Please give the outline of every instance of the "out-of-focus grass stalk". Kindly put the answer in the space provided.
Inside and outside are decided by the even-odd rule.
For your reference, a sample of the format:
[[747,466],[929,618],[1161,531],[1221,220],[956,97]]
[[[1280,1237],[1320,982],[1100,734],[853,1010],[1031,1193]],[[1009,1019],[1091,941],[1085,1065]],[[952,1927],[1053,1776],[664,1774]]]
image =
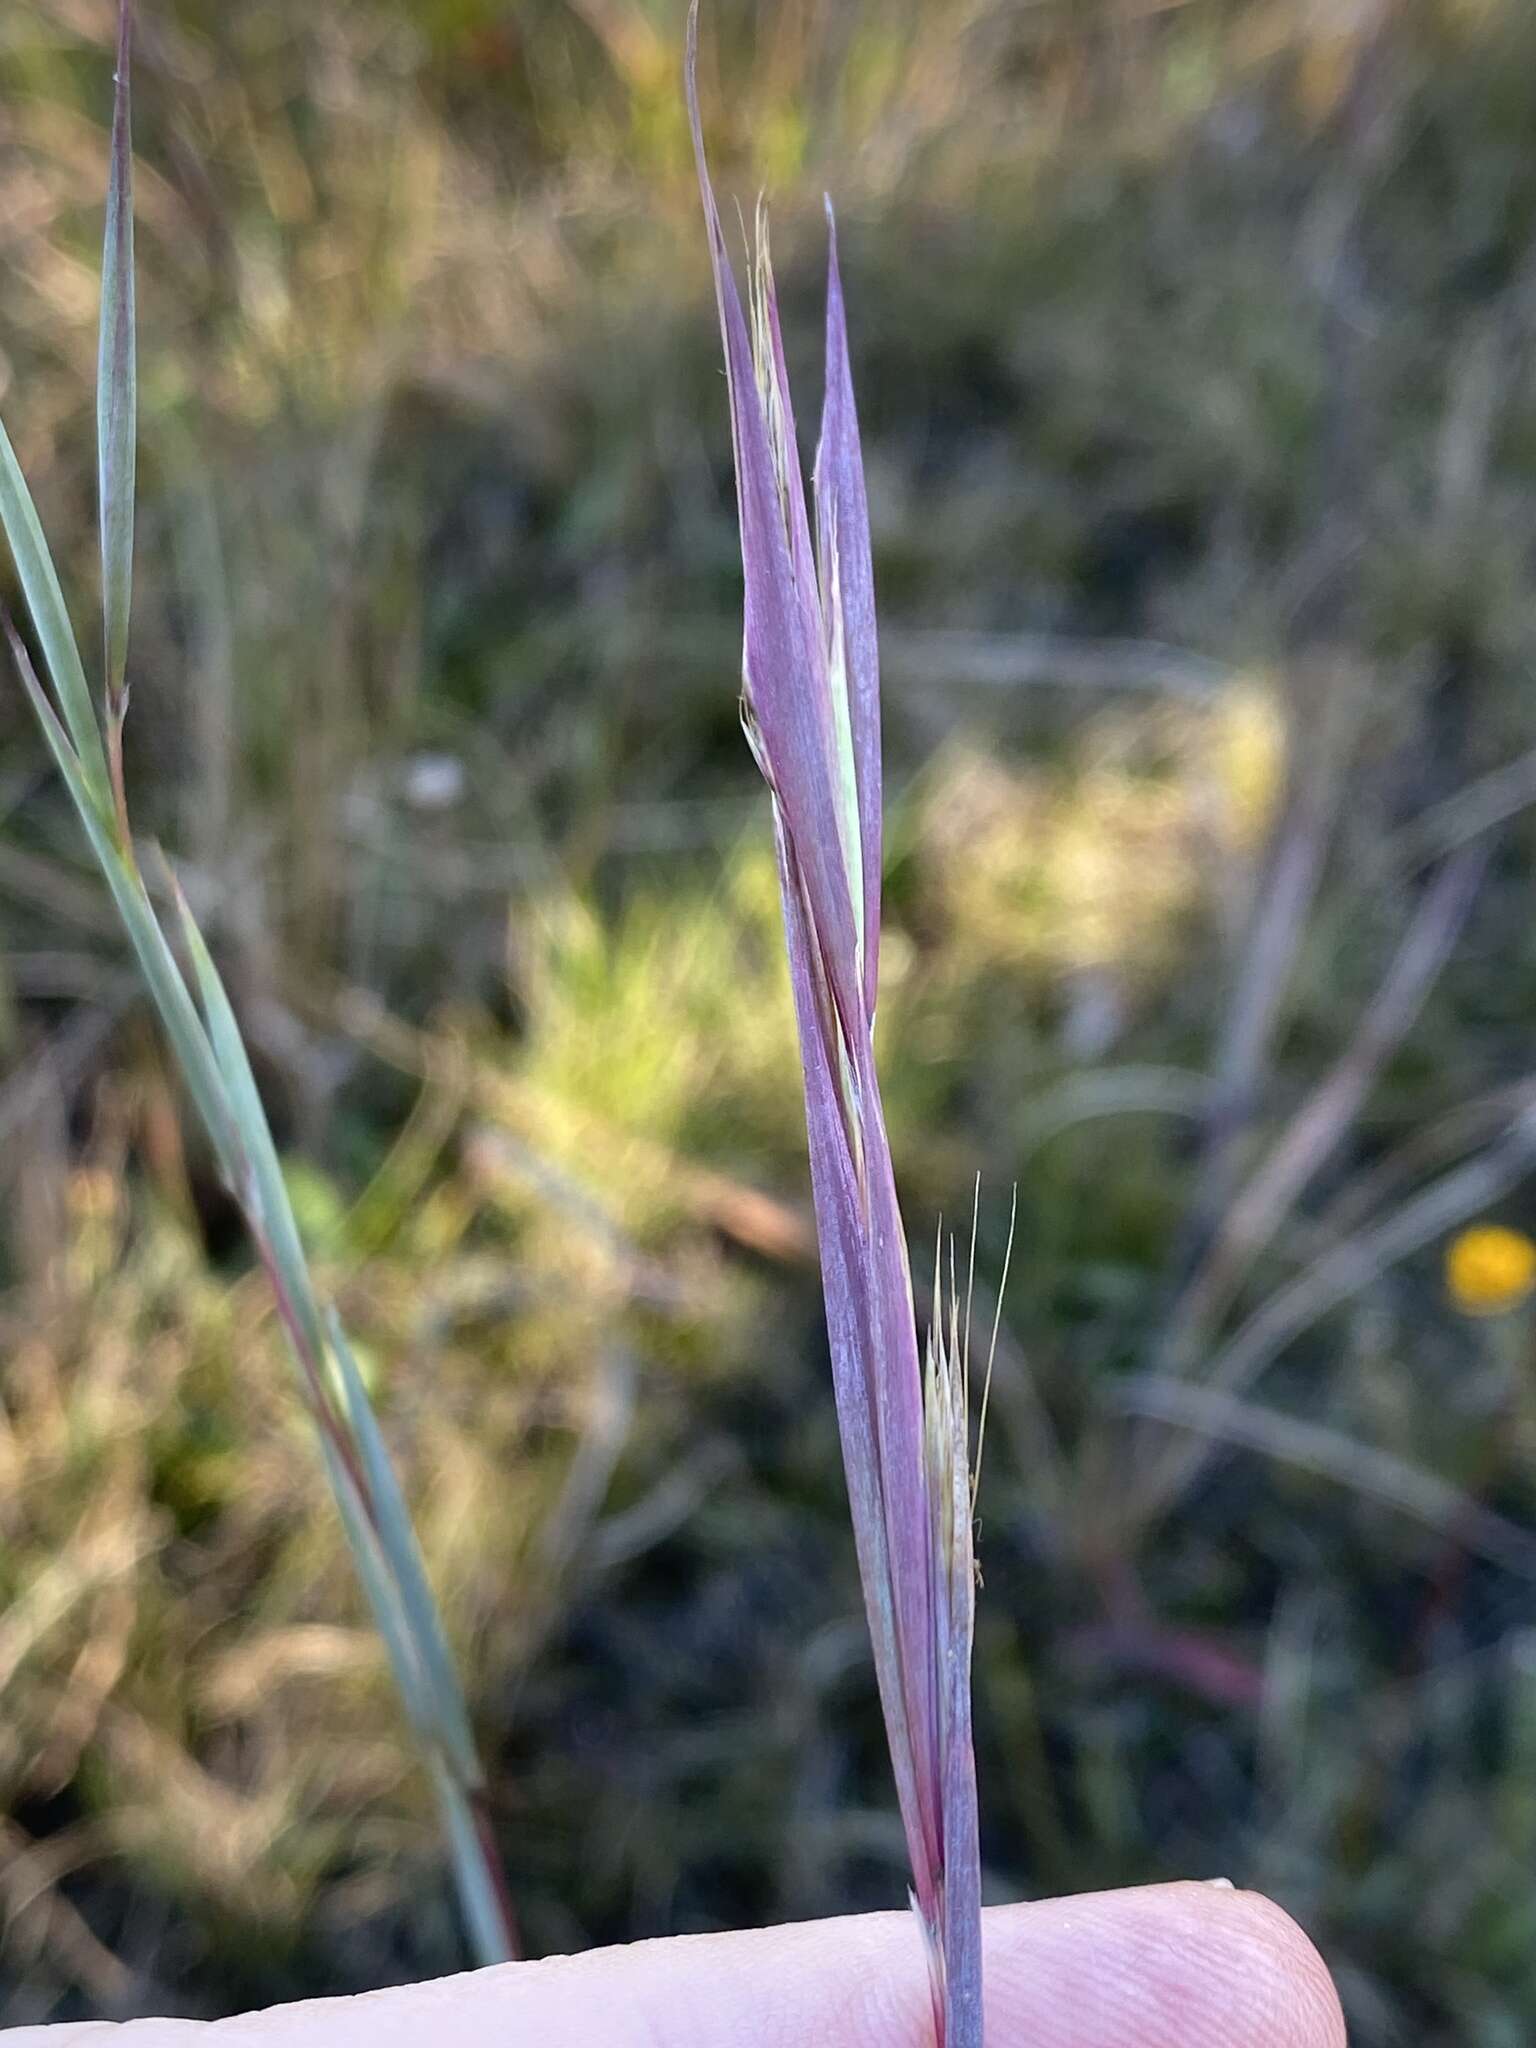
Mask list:
[[122,757],[122,737],[128,699],[126,664],[131,607],[136,461],[137,371],[131,129],[131,0],[122,0],[119,14],[108,204],[103,253],[97,387],[98,443],[98,498],[103,600],[103,661],[108,762],[119,834],[125,845],[130,839]]
[[979,1851],[970,1690],[975,1588],[966,1367],[957,1317],[936,1303],[925,1368],[919,1357],[912,1286],[873,1052],[882,883],[879,683],[869,529],[834,232],[829,253],[824,404],[815,467],[815,545],[807,511],[766,235],[760,213],[748,319],[737,292],[705,160],[696,86],[697,0],[688,31],[687,92],[726,359],[744,573],[743,721],[772,796],[782,901],[803,1071],[811,1169],[840,1434],[875,1663],[929,1967],[939,2048],[979,2048],[982,2041]]
[[270,1283],[357,1568],[389,1657],[406,1713],[431,1775],[473,1951],[485,1963],[515,1955],[514,1915],[489,1823],[486,1790],[466,1707],[398,1482],[339,1320],[318,1299],[239,1028],[213,959],[173,876],[169,887],[191,978],[186,977],[147,889],[131,836],[122,764],[122,736],[127,707],[136,422],[131,146],[129,126],[131,0],[120,9],[102,297],[98,403],[100,518],[103,608],[105,745],[54,564],[10,441],[0,424],[0,514],[52,691],[45,687],[15,626],[7,617],[3,629],[16,667],[113,898],[227,1185],[239,1205]]

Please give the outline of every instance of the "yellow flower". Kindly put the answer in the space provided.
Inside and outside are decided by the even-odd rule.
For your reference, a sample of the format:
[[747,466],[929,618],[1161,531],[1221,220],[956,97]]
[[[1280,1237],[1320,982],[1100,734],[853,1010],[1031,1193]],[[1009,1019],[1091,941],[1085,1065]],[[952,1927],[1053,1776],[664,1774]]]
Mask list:
[[1504,1313],[1522,1304],[1536,1287],[1536,1243],[1517,1230],[1495,1225],[1476,1225],[1462,1232],[1451,1243],[1446,1254],[1446,1283],[1454,1306],[1467,1315],[1490,1316]]

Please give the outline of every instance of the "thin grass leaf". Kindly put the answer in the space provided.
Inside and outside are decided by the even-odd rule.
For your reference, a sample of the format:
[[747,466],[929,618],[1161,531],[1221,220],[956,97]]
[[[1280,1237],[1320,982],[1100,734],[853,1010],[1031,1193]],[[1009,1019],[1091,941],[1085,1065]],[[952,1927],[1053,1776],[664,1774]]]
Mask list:
[[49,700],[12,621],[2,621],[11,656],[79,816],[171,1042],[172,1049],[226,1174],[234,1183],[239,1173],[239,1154],[234,1125],[211,1048],[176,961],[163,936],[136,869],[131,866],[116,843],[102,805],[87,783],[76,753]]
[[[1330,1242],[1317,1258],[1265,1299],[1216,1350],[1202,1372],[1198,1391],[1234,1397],[1243,1394],[1285,1348],[1325,1316],[1362,1291],[1378,1275],[1488,1207],[1536,1167],[1536,1104],[1518,1110],[1501,1136],[1481,1152],[1414,1193],[1397,1208]],[[1124,1526],[1141,1534],[1168,1516],[1215,1458],[1213,1446],[1199,1442],[1175,1447],[1140,1471],[1124,1510]]]
[[0,518],[59,709],[73,745],[78,773],[89,793],[104,805],[110,804],[110,786],[101,734],[64,597],[33,501],[4,426],[0,422]]
[[184,941],[193,970],[210,1042],[227,1093],[251,1185],[241,1192],[254,1207],[261,1231],[282,1277],[291,1304],[300,1321],[300,1333],[309,1358],[318,1364],[325,1352],[324,1335],[303,1248],[271,1132],[236,1019],[214,961],[179,884],[170,876]]
[[[470,1720],[402,1492],[340,1319],[332,1309],[322,1319],[270,1129],[228,995],[186,899],[172,877],[175,898],[216,1058],[250,1167],[250,1193],[257,1212],[251,1219],[270,1255],[301,1363],[313,1385],[321,1445],[351,1548],[413,1728],[431,1767],[466,1922],[478,1961],[493,1964],[514,1955],[509,1900],[472,1808],[485,1784]],[[322,1374],[325,1357],[332,1359],[342,1394],[339,1412],[331,1406]]]
[[99,519],[102,580],[105,693],[109,726],[119,728],[127,702],[126,668],[132,591],[137,417],[135,290],[130,81],[133,0],[122,0],[119,15],[109,186],[103,256],[97,386]]
[[344,1530],[371,1612],[384,1642],[401,1700],[418,1743],[430,1752],[434,1748],[430,1689],[382,1550],[353,1477],[327,1434],[320,1432],[320,1442],[327,1475],[343,1521]]
[[327,1473],[364,1592],[386,1650],[396,1687],[419,1747],[423,1752],[438,1804],[465,1923],[477,1963],[490,1966],[514,1958],[510,1913],[497,1868],[470,1799],[478,1777],[467,1787],[452,1758],[443,1752],[437,1695],[376,1528],[359,1493],[355,1478],[324,1431],[319,1438]]
[[495,1880],[493,1863],[486,1857],[484,1820],[453,1774],[441,1761],[433,1761],[432,1774],[452,1858],[459,1877],[460,1897],[473,1949],[483,1967],[513,1959],[515,1952],[509,1947],[509,1906]]
[[434,1704],[432,1727],[463,1787],[479,1789],[484,1781],[467,1713],[402,1492],[339,1316],[332,1309],[327,1316],[328,1337],[342,1386],[343,1404],[369,1487],[371,1519],[398,1593]]
[[[212,957],[173,874],[170,882],[201,1005],[201,1014],[155,913],[134,853],[122,776],[121,742],[131,601],[136,398],[129,83],[131,0],[120,8],[110,190],[104,253],[98,396],[99,470],[107,730],[105,749],[54,565],[10,442],[0,426],[0,514],[59,703],[50,698],[11,619],[0,614],[14,662],[114,901],[191,1094],[263,1259],[310,1401],[331,1488],[411,1726],[425,1754],[441,1809],[458,1891],[478,1960],[497,1963],[516,1953],[511,1907],[483,1804],[483,1782],[467,1713],[404,1503],[341,1325],[332,1318],[329,1346],[280,1164],[238,1025]],[[341,1399],[325,1367],[332,1359]]]
[[[366,1560],[369,1597],[379,1615],[401,1687],[416,1703],[417,1732],[426,1750],[471,1943],[482,1965],[513,1959],[516,1953],[513,1908],[487,1828],[484,1779],[467,1711],[398,1480],[339,1317],[331,1309],[326,1323],[346,1413],[368,1488],[366,1541],[358,1550],[360,1565]],[[342,1470],[348,1501],[354,1498],[351,1475]]]
[[[476,1956],[482,1964],[508,1960],[515,1952],[510,1911],[498,1864],[470,1804],[484,1785],[470,1723],[404,1503],[349,1347],[334,1318],[330,1333],[345,1405],[341,1416],[316,1401],[317,1436],[348,1544],[385,1647],[408,1720],[432,1767],[457,1887]],[[137,872],[116,844],[101,806],[86,787],[71,744],[9,619],[3,621],[12,656],[112,894],[178,1060],[231,1187],[249,1211],[252,1227],[269,1238],[284,1306],[297,1315],[296,1350],[315,1332],[315,1349],[300,1365],[317,1370],[325,1355],[318,1307],[264,1112],[223,984],[179,887],[174,894],[208,1023],[200,1017]]]
[[[227,992],[183,893],[175,887],[176,901],[212,1043],[247,1155],[259,1221],[291,1314],[297,1319],[296,1342],[322,1404],[320,1437],[349,1540],[412,1723],[432,1765],[462,1904],[476,1955],[484,1963],[506,1960],[514,1953],[506,1889],[475,1820],[472,1803],[484,1793],[484,1779],[466,1706],[402,1493],[341,1321],[332,1309],[322,1319],[265,1112]],[[320,1367],[326,1355],[333,1361],[343,1397],[339,1416],[326,1403]]]

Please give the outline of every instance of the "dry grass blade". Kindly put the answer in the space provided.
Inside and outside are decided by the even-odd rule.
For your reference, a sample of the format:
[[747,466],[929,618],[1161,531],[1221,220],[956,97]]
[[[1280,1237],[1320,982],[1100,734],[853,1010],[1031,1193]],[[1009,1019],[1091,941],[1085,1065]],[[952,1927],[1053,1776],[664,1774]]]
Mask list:
[[1318,1475],[1382,1503],[1525,1578],[1536,1579],[1536,1536],[1436,1475],[1352,1436],[1215,1390],[1177,1385],[1143,1376],[1116,1388],[1114,1401],[1123,1411],[1185,1429],[1214,1443],[1243,1447]]
[[1293,791],[1280,820],[1223,1019],[1216,1063],[1215,1090],[1180,1255],[1176,1261],[1176,1280],[1181,1281],[1205,1253],[1240,1176],[1242,1140],[1253,1113],[1321,873],[1343,779],[1343,769],[1359,713],[1358,691],[1328,688],[1317,729],[1293,763]]
[[1230,1303],[1245,1271],[1274,1237],[1294,1203],[1355,1122],[1374,1080],[1412,1027],[1465,922],[1487,862],[1483,848],[1469,848],[1450,858],[1429,887],[1383,982],[1343,1055],[1307,1098],[1274,1148],[1229,1205],[1207,1256],[1176,1305],[1159,1346],[1158,1371],[1172,1375],[1186,1365],[1204,1333],[1210,1330]]
[[[1202,1383],[1202,1391],[1241,1394],[1288,1344],[1395,1263],[1475,1215],[1530,1172],[1536,1163],[1536,1110],[1528,1107],[1517,1116],[1506,1135],[1483,1153],[1441,1177],[1382,1220],[1337,1243],[1264,1303],[1217,1352]],[[1218,1447],[1208,1442],[1178,1445],[1163,1458],[1151,1460],[1145,1479],[1135,1488],[1127,1512],[1128,1526],[1142,1527],[1165,1516],[1208,1466]]]

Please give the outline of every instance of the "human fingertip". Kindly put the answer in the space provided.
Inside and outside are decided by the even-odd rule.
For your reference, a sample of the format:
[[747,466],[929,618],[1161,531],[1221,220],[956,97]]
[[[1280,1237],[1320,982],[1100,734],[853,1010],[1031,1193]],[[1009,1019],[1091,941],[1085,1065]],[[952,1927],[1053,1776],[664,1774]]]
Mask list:
[[1233,1889],[1225,1902],[1244,1927],[1244,1938],[1273,1982],[1274,2048],[1346,2048],[1346,2024],[1335,1982],[1315,1944],[1294,1917],[1261,1892]]
[[1344,2022],[1336,1991],[1316,1948],[1293,1919],[1264,1896],[1225,1885],[1191,1882],[1070,1898],[996,1911],[987,1926],[988,2037],[994,2048],[1231,2048],[1344,2048]]

